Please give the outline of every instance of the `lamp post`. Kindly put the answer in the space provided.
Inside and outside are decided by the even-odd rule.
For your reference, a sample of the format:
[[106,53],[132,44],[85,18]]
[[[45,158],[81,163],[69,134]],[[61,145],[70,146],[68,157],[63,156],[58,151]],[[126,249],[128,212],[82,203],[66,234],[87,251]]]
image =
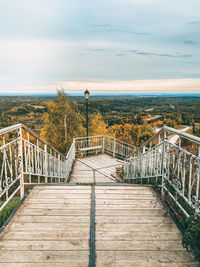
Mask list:
[[84,93],[85,98],[86,102],[86,125],[87,135],[86,133],[87,136],[86,141],[86,145],[88,148],[88,102],[90,94],[90,92],[86,89]]

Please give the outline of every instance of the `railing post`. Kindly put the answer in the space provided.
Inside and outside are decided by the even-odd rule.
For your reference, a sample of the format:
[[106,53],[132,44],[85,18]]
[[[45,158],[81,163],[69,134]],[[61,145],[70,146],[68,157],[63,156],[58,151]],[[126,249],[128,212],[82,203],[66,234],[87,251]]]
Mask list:
[[48,179],[48,159],[47,150],[47,146],[45,143],[44,148],[45,153],[44,166],[45,178],[45,182],[47,185]]
[[146,149],[145,145],[144,147],[143,145],[143,155],[145,153]]
[[114,137],[114,142],[113,153],[113,157],[115,157],[116,144],[116,139]]
[[178,146],[181,147],[181,138],[179,134]]
[[75,160],[76,156],[76,139],[74,137],[73,142],[73,162]]
[[77,139],[73,138],[73,160],[75,160],[76,152],[76,140]]
[[200,145],[198,145],[198,154],[197,154],[199,158],[200,156]]
[[96,182],[96,178],[95,176],[96,172],[95,174],[95,169],[93,169],[93,182],[95,185]]
[[61,164],[60,160],[61,160],[60,154],[58,154],[58,173],[57,174],[59,178],[61,175]]
[[164,195],[165,193],[164,189],[165,181],[164,182],[165,178],[165,161],[164,163],[165,159],[165,148],[166,136],[166,132],[164,128],[163,138],[163,142],[162,155],[162,178],[161,193],[162,199],[164,199]]
[[24,196],[24,183],[23,166],[23,148],[22,131],[22,127],[20,127],[18,131],[19,142],[18,143],[19,147],[18,156],[19,169],[20,181],[20,194],[21,200]]
[[102,151],[104,154],[105,146],[105,137],[103,135],[103,142],[102,147],[103,145],[103,151]]

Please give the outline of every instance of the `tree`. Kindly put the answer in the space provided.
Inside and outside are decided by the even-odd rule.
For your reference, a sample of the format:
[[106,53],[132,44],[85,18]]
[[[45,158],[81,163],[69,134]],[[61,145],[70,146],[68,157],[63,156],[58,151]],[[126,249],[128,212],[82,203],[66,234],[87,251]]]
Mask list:
[[152,127],[148,124],[143,124],[145,125],[132,125],[131,131],[131,135],[133,143],[135,146],[139,146],[146,141],[152,136],[155,134]]
[[82,124],[83,119],[77,109],[77,106],[75,102],[70,102],[67,96],[63,90],[57,90],[57,98],[55,102],[52,101],[46,102],[46,104],[48,111],[44,115],[44,127],[41,131],[41,137],[43,137],[62,153],[66,154],[71,145],[73,138],[83,135],[84,131]]
[[118,139],[131,144],[133,143],[132,140],[130,133],[131,132],[132,124],[124,123],[126,124],[116,124],[110,127],[109,127],[108,131],[110,136],[117,138],[118,138]]
[[89,135],[91,136],[102,135],[106,135],[107,133],[107,125],[104,121],[101,114],[98,112],[90,116],[89,123]]

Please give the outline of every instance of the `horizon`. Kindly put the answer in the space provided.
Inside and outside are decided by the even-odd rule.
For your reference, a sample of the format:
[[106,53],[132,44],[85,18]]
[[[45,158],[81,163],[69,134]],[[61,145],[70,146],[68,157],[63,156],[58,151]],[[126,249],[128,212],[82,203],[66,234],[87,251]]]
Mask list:
[[[179,97],[183,96],[188,97],[192,97],[197,96],[195,97],[200,97],[200,91],[199,93],[197,92],[191,93],[193,92],[168,92],[170,93],[164,92],[123,92],[119,93],[105,92],[100,92],[102,93],[96,92],[90,92],[90,98],[100,97],[104,98],[105,97]],[[57,93],[42,93],[44,92],[38,93],[25,93],[27,92],[21,93],[1,93],[0,91],[0,97],[13,97],[18,96],[31,97],[56,97],[57,95]],[[83,97],[84,99],[84,95],[83,92],[73,93],[67,93],[66,91],[67,96],[72,97]]]

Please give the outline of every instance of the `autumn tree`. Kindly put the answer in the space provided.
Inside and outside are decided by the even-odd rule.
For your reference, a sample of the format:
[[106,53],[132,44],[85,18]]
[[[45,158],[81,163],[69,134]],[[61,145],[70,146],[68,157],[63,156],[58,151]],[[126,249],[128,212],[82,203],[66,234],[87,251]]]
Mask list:
[[41,131],[41,137],[43,137],[62,153],[66,154],[68,150],[71,145],[73,138],[83,135],[84,131],[82,124],[83,119],[79,112],[78,112],[76,103],[69,101],[67,96],[63,90],[57,90],[57,98],[55,102],[52,101],[46,102],[46,104],[48,111],[44,115],[44,127]]
[[152,127],[148,124],[143,124],[145,125],[132,125],[131,131],[130,133],[133,143],[135,146],[139,146],[146,141],[152,136],[155,134]]
[[101,114],[98,112],[93,114],[92,114],[89,119],[89,135],[91,136],[102,135],[106,135],[108,131],[107,130],[107,125],[104,121]]
[[131,135],[132,124],[124,123],[126,124],[116,124],[108,128],[109,135],[113,137],[118,138],[118,139],[128,143],[131,144],[133,143]]

